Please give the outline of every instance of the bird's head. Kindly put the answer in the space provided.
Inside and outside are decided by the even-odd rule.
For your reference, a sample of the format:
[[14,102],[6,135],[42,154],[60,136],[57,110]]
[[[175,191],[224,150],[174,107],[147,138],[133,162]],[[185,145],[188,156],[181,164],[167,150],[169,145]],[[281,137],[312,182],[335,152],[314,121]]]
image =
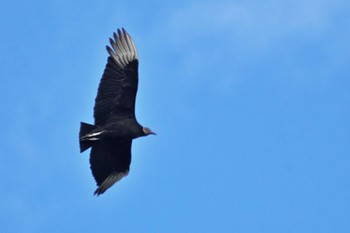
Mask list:
[[143,132],[145,135],[146,136],[152,134],[152,135],[156,135],[157,134],[150,129],[146,127],[143,127]]

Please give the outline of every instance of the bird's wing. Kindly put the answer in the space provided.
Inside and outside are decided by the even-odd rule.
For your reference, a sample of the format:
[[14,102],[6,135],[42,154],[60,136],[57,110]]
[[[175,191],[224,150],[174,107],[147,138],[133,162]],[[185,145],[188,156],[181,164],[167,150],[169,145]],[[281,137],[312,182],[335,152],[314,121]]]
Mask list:
[[138,54],[134,42],[128,33],[123,28],[121,32],[118,28],[118,34],[114,33],[114,40],[110,38],[111,47],[107,46],[107,50],[109,54],[108,60],[101,80],[99,86],[97,96],[95,100],[94,115],[95,121],[95,125],[104,125],[111,117],[115,119],[135,116],[135,102],[138,85]]
[[90,155],[90,161],[92,173],[98,186],[98,187],[94,194],[99,195],[103,193],[115,183],[121,179],[128,174],[131,161],[131,151],[132,139],[127,141],[112,142],[110,141],[99,141],[95,143],[92,147]]

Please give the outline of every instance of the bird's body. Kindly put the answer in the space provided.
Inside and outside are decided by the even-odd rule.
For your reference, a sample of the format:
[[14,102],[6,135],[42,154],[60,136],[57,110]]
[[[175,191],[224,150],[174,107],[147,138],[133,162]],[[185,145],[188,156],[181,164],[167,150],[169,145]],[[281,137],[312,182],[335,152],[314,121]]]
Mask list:
[[141,126],[137,121],[135,115],[135,102],[138,85],[138,57],[135,45],[130,36],[123,28],[122,31],[118,30],[118,35],[114,33],[114,40],[110,38],[111,47],[106,46],[109,54],[108,61],[98,89],[98,93],[95,102],[94,112],[95,124],[91,125],[83,122],[81,124],[79,136],[80,150],[82,152],[91,147],[90,159],[91,169],[98,187],[94,194],[99,195],[103,193],[115,183],[128,174],[131,160],[131,148],[132,140],[139,137],[154,134],[150,129]]

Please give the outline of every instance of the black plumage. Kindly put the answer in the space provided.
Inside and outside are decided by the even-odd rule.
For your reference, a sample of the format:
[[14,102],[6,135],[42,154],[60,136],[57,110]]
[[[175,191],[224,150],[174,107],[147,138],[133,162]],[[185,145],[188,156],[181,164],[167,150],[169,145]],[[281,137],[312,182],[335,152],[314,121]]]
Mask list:
[[82,152],[91,147],[90,160],[92,173],[96,181],[98,187],[94,194],[99,195],[103,193],[115,183],[128,174],[131,161],[131,150],[132,140],[138,137],[154,134],[149,128],[143,127],[137,122],[135,115],[135,102],[138,85],[138,54],[134,43],[130,36],[124,29],[118,30],[118,34],[114,33],[113,37],[110,41],[111,47],[107,46],[107,50],[109,55],[105,69],[101,80],[99,86],[94,108],[94,125],[81,122],[79,137],[80,147],[80,151]]

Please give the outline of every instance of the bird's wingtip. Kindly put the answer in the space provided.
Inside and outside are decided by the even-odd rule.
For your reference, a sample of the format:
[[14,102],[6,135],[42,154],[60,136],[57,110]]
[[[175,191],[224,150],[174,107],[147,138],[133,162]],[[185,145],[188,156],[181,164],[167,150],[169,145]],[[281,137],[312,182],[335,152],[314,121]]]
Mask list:
[[115,172],[108,176],[96,190],[95,189],[94,196],[98,196],[102,194],[107,190],[113,185],[117,182],[123,178],[123,177],[128,175],[129,170],[125,170],[124,172]]
[[131,37],[126,31],[124,28],[119,29],[118,27],[117,32],[113,32],[113,39],[110,39],[110,44],[113,49],[109,50],[107,49],[109,53],[114,59],[121,68],[125,67],[128,63],[133,61],[134,59],[138,60],[138,55],[136,47]]
[[98,196],[104,193],[100,188],[97,188],[94,193],[93,195],[96,196]]

